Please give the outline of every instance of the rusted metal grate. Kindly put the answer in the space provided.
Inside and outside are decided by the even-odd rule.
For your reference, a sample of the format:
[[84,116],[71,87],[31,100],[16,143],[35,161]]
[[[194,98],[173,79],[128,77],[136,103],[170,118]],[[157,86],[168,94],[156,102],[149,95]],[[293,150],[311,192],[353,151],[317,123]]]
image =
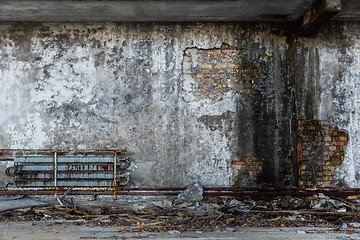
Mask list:
[[44,190],[53,189],[56,195],[57,190],[73,187],[80,190],[113,190],[115,199],[117,189],[126,185],[129,181],[129,175],[123,172],[130,166],[129,158],[122,158],[120,154],[127,150],[46,150],[0,150],[0,152],[7,152],[13,155],[14,161],[14,167],[13,171],[14,181],[16,188],[38,190]]

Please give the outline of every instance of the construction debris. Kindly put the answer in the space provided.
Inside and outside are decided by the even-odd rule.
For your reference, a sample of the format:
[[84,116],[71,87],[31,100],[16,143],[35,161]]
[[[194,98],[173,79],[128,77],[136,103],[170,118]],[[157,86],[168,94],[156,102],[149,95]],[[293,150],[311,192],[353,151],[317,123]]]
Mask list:
[[[87,226],[117,226],[120,232],[167,232],[171,234],[188,231],[198,232],[221,231],[238,231],[243,228],[250,227],[330,227],[345,231],[360,225],[360,216],[359,207],[356,199],[334,198],[321,194],[304,197],[292,197],[288,196],[271,198],[246,198],[214,197],[196,201],[173,202],[168,199],[161,199],[149,200],[135,203],[127,202],[80,202],[59,206],[56,201],[50,206],[32,208],[27,206],[22,209],[3,212],[0,216],[1,221],[51,221],[60,224],[68,221]],[[64,202],[64,198],[59,197]]]

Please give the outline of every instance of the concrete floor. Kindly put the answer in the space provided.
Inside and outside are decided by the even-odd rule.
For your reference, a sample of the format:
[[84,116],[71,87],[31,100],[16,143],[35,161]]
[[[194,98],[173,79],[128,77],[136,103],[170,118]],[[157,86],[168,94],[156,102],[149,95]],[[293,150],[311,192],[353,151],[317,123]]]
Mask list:
[[0,239],[26,239],[39,240],[43,239],[50,240],[61,239],[65,240],[82,239],[131,239],[135,238],[142,239],[360,239],[360,228],[343,230],[328,228],[258,228],[228,229],[227,231],[201,232],[186,232],[182,233],[176,232],[154,233],[147,232],[139,233],[120,233],[121,228],[109,227],[85,226],[83,222],[65,222],[54,221],[50,222],[0,222]]

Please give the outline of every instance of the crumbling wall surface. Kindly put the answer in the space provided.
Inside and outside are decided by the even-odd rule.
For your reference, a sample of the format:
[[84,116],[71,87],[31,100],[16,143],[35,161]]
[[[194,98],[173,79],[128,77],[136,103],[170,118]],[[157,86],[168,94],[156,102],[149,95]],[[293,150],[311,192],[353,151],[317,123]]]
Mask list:
[[49,24],[3,23],[0,27],[2,33],[0,37],[0,115],[0,148],[106,149],[126,148],[132,161],[130,186],[146,187],[160,187],[183,186],[196,182],[206,186],[251,185],[255,183],[273,183],[281,181],[282,174],[283,146],[289,143],[287,80],[287,48],[284,39],[270,34],[271,26],[258,24],[156,24]]
[[[320,155],[316,158],[322,161],[323,166],[320,168],[327,170],[320,173],[320,182],[325,183],[318,186],[356,187],[360,187],[360,150],[359,146],[360,140],[360,87],[360,23],[332,23],[325,26],[317,36],[305,39],[299,39],[296,64],[297,68],[297,103],[298,113],[303,120],[310,120],[299,126],[301,138],[306,135],[307,141],[322,138],[313,147],[313,153]],[[304,185],[311,186],[311,182],[306,185],[306,178]],[[319,162],[314,165],[319,167]],[[305,149],[311,149],[308,145]],[[306,130],[311,129],[312,133]],[[329,175],[325,173],[330,171]]]

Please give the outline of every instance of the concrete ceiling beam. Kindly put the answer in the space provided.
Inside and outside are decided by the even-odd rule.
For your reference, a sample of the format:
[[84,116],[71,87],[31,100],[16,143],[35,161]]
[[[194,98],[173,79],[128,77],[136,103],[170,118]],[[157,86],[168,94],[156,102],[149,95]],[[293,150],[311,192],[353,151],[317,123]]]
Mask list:
[[320,28],[322,26],[328,22],[332,18],[336,15],[343,9],[343,5],[342,0],[319,0],[308,10],[303,14],[299,21],[298,27],[294,32],[299,36],[309,36],[316,33]]
[[310,7],[317,0],[217,0],[113,0],[0,0],[0,21],[7,21],[22,22],[26,21],[35,22],[44,22],[48,21],[59,22],[86,22],[90,21],[99,22],[103,21],[118,22],[190,22],[199,21],[204,22],[208,21],[223,22],[229,21],[240,22],[292,22],[297,21],[304,11]]

